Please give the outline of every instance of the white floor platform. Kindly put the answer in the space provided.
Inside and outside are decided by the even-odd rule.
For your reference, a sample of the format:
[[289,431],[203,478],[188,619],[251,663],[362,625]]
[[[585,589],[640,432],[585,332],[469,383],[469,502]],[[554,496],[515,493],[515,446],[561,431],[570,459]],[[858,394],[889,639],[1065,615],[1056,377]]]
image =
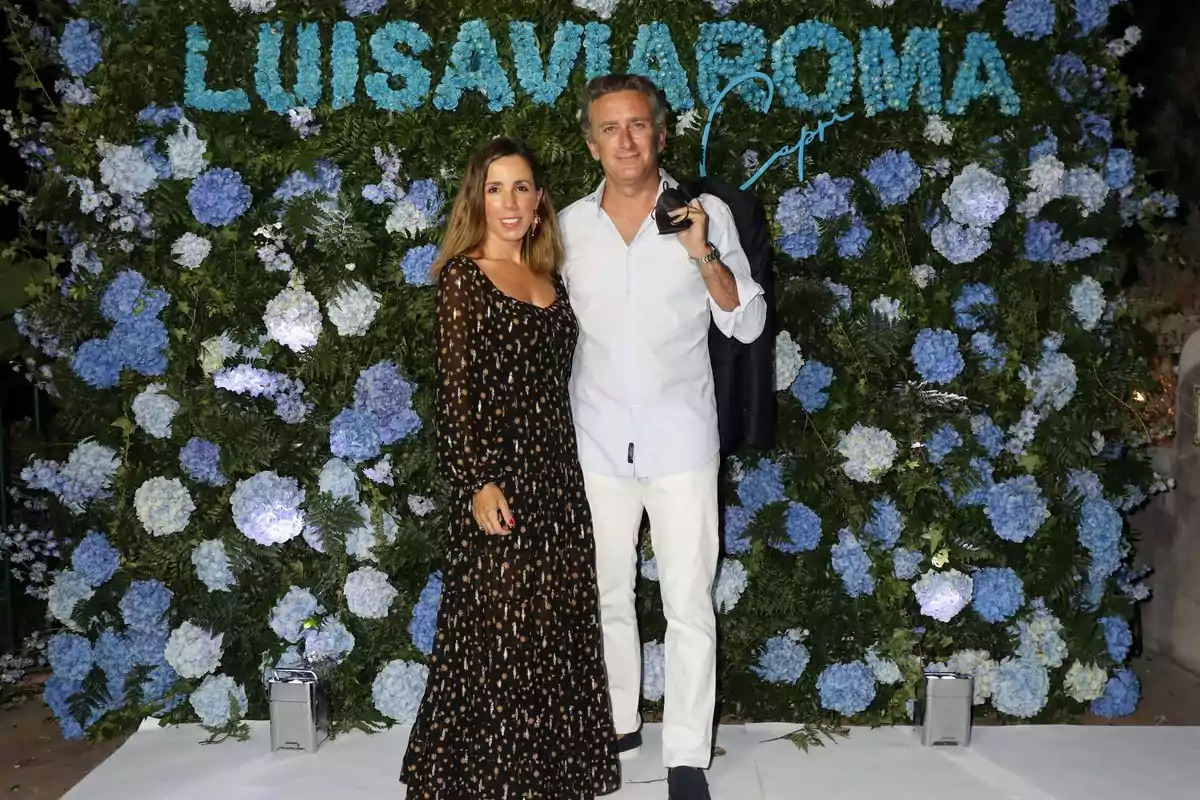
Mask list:
[[[870,800],[1187,800],[1200,790],[1200,727],[1092,727],[1058,726],[976,728],[970,748],[922,748],[911,728],[853,729],[850,737],[805,754],[787,741],[762,743],[793,728],[781,725],[722,726],[718,741],[727,753],[716,759],[709,775],[714,800],[801,800],[805,798]],[[317,754],[270,752],[266,722],[252,723],[252,739],[200,747],[204,732],[193,726],[162,729],[148,723],[65,797],[70,800],[374,800],[403,797],[403,788],[396,780],[408,730],[397,728],[377,735],[351,734],[326,743]],[[659,726],[646,726],[646,744],[638,758],[625,762],[625,787],[609,797],[618,800],[666,800],[665,772],[660,763]]]

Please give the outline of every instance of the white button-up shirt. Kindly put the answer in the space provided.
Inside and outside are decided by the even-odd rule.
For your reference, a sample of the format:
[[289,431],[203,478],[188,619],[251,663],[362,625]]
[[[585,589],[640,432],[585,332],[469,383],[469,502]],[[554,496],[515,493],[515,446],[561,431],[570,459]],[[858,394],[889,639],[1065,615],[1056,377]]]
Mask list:
[[[709,218],[708,240],[720,250],[722,262],[735,277],[739,306],[726,312],[713,300],[702,277],[675,234],[659,235],[652,211],[628,246],[601,204],[605,183],[561,212],[560,223],[566,252],[562,273],[580,327],[569,391],[583,470],[620,477],[656,477],[698,469],[719,454],[720,442],[712,371],[707,342],[711,318],[724,335],[749,343],[764,331],[767,309],[762,289],[753,279],[728,206],[718,198],[702,194],[700,201]],[[676,187],[677,182],[664,172],[660,181]]]

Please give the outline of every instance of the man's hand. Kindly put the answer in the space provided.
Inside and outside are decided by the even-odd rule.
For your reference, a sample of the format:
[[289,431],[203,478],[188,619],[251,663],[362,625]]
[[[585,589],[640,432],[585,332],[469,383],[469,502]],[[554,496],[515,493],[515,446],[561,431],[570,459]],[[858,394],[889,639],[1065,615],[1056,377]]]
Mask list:
[[482,530],[491,535],[506,535],[512,532],[515,526],[515,521],[510,510],[506,499],[501,489],[493,483],[489,483],[474,494],[472,507],[474,518]]
[[677,234],[679,240],[684,246],[690,258],[700,259],[709,253],[708,236],[708,217],[698,199],[685,206],[670,212],[673,220],[677,222],[685,218],[691,220],[691,226]]

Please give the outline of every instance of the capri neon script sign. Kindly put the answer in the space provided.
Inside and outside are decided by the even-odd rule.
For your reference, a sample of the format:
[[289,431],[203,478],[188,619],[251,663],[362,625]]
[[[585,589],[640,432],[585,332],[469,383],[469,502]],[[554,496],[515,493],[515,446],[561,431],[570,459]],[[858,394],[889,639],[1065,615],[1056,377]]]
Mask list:
[[[797,153],[798,169],[798,180],[802,183],[805,179],[805,147],[815,141],[824,142],[824,135],[827,128],[852,118],[854,114],[835,114],[829,118],[818,123],[816,130],[810,130],[807,125],[802,127],[800,136],[794,144],[784,146],[771,155],[739,188],[744,191],[757,182],[768,169],[778,160],[794,153]],[[774,82],[762,72],[750,72],[731,81],[719,94],[711,110],[702,134],[699,173],[701,177],[707,177],[707,160],[709,140],[713,123],[719,114],[723,101],[729,93],[739,85],[752,80],[760,80],[765,84],[767,93],[761,113],[768,114],[775,94]]]

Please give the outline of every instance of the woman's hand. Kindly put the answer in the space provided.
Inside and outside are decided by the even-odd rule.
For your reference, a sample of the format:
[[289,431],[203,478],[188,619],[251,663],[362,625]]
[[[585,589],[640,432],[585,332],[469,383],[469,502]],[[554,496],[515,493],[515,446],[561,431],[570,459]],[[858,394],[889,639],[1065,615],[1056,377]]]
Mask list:
[[490,535],[508,535],[514,528],[515,522],[506,499],[501,489],[495,483],[489,483],[474,494],[473,501],[473,515],[480,528]]

